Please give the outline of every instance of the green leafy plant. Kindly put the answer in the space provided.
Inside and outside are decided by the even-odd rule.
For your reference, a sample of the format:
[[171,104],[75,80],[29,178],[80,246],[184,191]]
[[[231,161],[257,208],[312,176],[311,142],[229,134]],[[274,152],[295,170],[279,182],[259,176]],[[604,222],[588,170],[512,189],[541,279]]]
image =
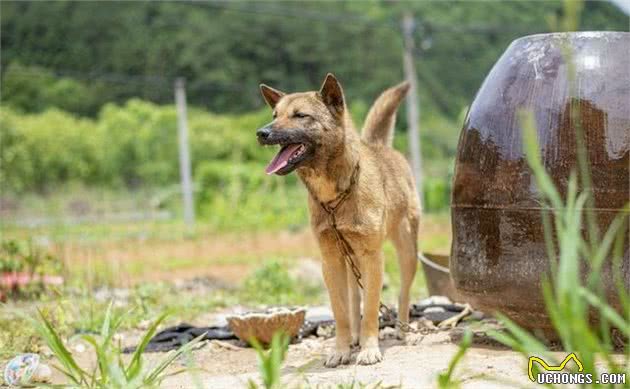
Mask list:
[[241,290],[242,297],[247,301],[257,303],[278,305],[295,304],[299,304],[304,303],[318,299],[321,294],[322,290],[319,286],[297,281],[290,275],[286,265],[277,261],[272,260],[265,263],[251,274],[243,283]]
[[37,274],[41,275],[45,274],[54,275],[62,273],[63,269],[63,262],[58,258],[39,250],[29,241],[22,241],[14,239],[8,239],[0,242],[0,272],[23,271],[33,274]]
[[7,296],[15,298],[31,298],[38,297],[53,285],[63,281],[59,276],[64,272],[64,263],[59,257],[46,253],[34,246],[31,241],[24,241],[12,239],[0,241],[0,276],[4,277],[0,287],[0,300],[4,300]]
[[291,295],[295,291],[296,283],[290,276],[286,267],[277,261],[270,261],[265,263],[251,274],[243,283],[243,293],[247,296],[253,298],[265,296],[261,302],[278,303],[282,304],[287,300],[287,296]]
[[99,107],[96,98],[98,94],[94,85],[89,86],[82,82],[68,77],[60,77],[51,70],[37,66],[25,66],[18,62],[11,62],[6,67],[3,76],[2,94],[8,97],[3,101],[18,109],[24,111],[41,111],[49,107],[53,106],[70,111],[85,114],[94,114]]
[[451,360],[448,367],[446,371],[439,374],[437,384],[440,389],[456,389],[460,387],[461,382],[454,378],[454,374],[455,368],[459,365],[468,349],[471,345],[472,341],[472,334],[470,331],[466,331],[462,340],[460,344],[457,352]]
[[[285,358],[288,348],[289,338],[284,332],[278,332],[273,335],[272,341],[267,351],[256,339],[252,338],[250,342],[256,350],[259,362],[259,370],[264,389],[276,389],[281,388],[281,366]],[[255,389],[259,387],[253,380],[249,380],[248,385],[249,389]]]
[[450,175],[446,177],[425,177],[423,184],[424,200],[425,198],[424,208],[428,211],[440,211],[448,208],[449,204],[451,190],[450,185],[451,179]]
[[60,365],[52,365],[67,378],[70,386],[86,388],[135,388],[158,387],[165,378],[186,371],[185,367],[170,374],[166,371],[178,357],[188,353],[200,342],[203,335],[164,356],[155,364],[147,366],[143,358],[143,353],[158,327],[168,314],[163,314],[151,325],[144,335],[128,363],[123,362],[121,346],[114,343],[114,335],[122,322],[125,315],[113,316],[111,302],[105,315],[99,335],[82,334],[78,336],[91,345],[95,354],[96,365],[92,370],[80,366],[67,348],[51,322],[39,310],[39,319],[30,319],[37,332],[43,339]]

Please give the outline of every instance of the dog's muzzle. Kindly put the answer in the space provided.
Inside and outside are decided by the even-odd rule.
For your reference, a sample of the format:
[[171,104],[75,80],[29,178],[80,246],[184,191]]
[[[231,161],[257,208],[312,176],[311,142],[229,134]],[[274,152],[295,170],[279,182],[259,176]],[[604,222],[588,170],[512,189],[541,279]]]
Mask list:
[[295,169],[304,162],[312,157],[313,151],[312,144],[304,134],[304,130],[295,128],[277,129],[273,129],[273,122],[256,130],[256,134],[258,143],[264,146],[278,145],[280,147],[276,155],[271,161],[265,170],[267,174],[271,174],[286,175]]
[[273,125],[269,124],[261,128],[256,131],[256,135],[259,143],[262,144],[269,144],[267,143],[269,139],[269,138],[272,133],[272,126]]

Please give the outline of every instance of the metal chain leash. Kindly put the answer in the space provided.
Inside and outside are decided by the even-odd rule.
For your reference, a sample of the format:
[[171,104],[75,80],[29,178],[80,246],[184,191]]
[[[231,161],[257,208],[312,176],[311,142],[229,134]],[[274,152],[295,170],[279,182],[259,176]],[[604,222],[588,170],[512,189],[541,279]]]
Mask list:
[[[328,202],[320,202],[309,187],[309,192],[327,214],[329,223],[333,231],[337,246],[345,260],[347,264],[350,268],[360,289],[365,290],[361,280],[361,273],[353,258],[355,257],[355,253],[350,244],[337,227],[335,212],[345,201],[351,192],[357,181],[359,170],[359,164],[357,164],[353,172],[349,186],[334,199]],[[407,324],[399,320],[395,312],[381,301],[379,301],[379,311],[386,321],[393,320],[401,331],[409,333],[415,333],[420,332]]]

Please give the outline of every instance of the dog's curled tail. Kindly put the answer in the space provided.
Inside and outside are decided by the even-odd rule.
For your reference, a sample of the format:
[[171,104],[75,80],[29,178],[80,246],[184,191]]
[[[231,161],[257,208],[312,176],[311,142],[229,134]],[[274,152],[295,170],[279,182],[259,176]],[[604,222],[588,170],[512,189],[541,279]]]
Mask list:
[[379,144],[387,146],[391,146],[393,141],[393,135],[397,109],[400,103],[407,93],[410,87],[409,82],[405,81],[384,91],[376,100],[370,109],[366,118],[362,131],[362,137],[367,143],[374,144]]

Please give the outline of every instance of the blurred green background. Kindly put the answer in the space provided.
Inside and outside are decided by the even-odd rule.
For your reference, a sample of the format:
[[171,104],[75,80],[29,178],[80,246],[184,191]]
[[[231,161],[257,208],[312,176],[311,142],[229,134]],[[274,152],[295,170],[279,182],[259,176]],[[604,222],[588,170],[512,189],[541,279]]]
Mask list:
[[[403,80],[401,18],[406,11],[415,17],[415,59],[420,95],[420,131],[424,176],[424,211],[431,216],[423,247],[448,252],[448,209],[453,162],[459,132],[468,104],[490,68],[513,39],[527,34],[549,32],[550,21],[562,13],[561,1],[495,1],[243,2],[25,2],[1,1],[1,12],[0,202],[1,234],[34,240],[54,248],[65,257],[109,257],[104,251],[119,259],[121,246],[95,249],[90,255],[76,254],[92,241],[110,242],[119,239],[179,239],[186,236],[181,225],[182,212],[177,143],[177,116],[174,104],[174,80],[185,77],[198,235],[206,237],[219,233],[277,230],[302,231],[308,224],[304,190],[294,175],[286,177],[266,176],[263,169],[274,151],[257,146],[254,130],[271,119],[258,92],[260,81],[287,91],[316,90],[327,72],[333,72],[341,81],[358,128],[372,101],[383,89]],[[627,30],[628,18],[613,2],[588,0],[584,6],[581,30]],[[397,125],[395,147],[407,155],[407,125],[403,107]],[[197,258],[188,252],[173,254],[165,260]],[[72,242],[72,249],[59,247]]]

